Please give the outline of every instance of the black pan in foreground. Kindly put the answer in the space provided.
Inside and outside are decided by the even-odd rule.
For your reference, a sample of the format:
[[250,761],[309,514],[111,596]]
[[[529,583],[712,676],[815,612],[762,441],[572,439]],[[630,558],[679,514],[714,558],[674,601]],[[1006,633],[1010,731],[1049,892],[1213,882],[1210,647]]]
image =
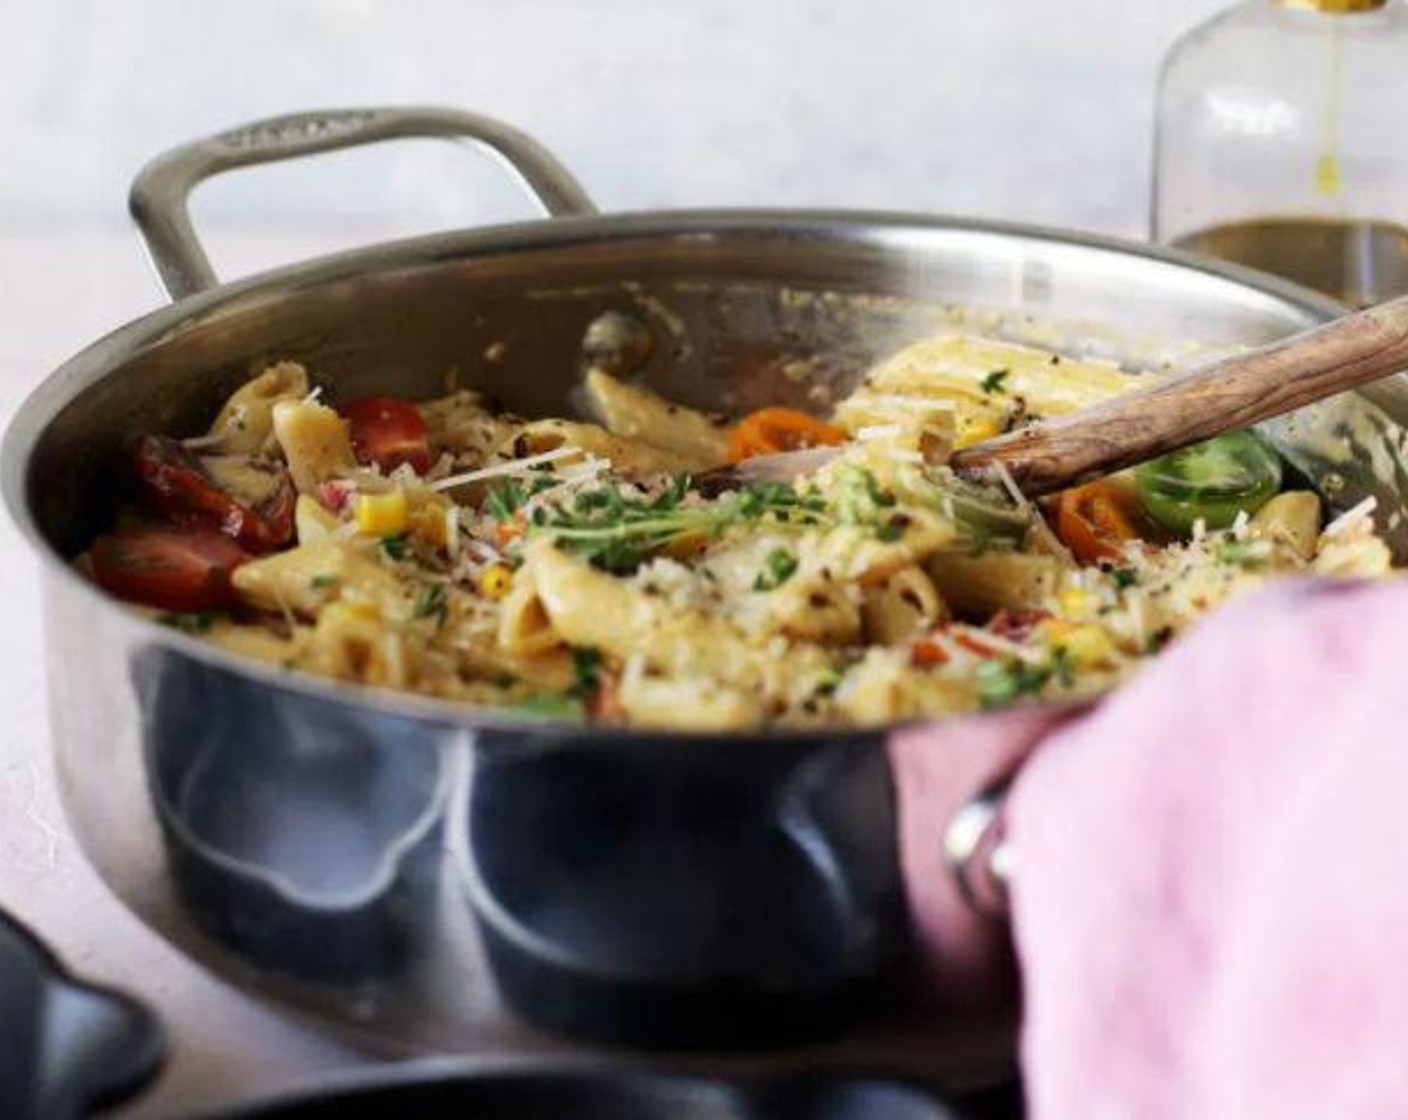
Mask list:
[[951,1105],[914,1082],[867,1075],[805,1074],[758,1078],[720,1078],[615,1067],[550,1068],[535,1066],[490,1070],[437,1066],[414,1065],[290,1098],[220,1114],[221,1120],[329,1120],[346,1116],[414,1118],[418,1120],[1010,1120],[1022,1115],[1013,1089],[964,1106]]
[[8,1120],[70,1120],[132,1096],[152,1079],[162,1063],[166,1047],[164,1034],[153,1012],[124,995],[74,979],[44,944],[12,918],[0,910],[0,1116]]

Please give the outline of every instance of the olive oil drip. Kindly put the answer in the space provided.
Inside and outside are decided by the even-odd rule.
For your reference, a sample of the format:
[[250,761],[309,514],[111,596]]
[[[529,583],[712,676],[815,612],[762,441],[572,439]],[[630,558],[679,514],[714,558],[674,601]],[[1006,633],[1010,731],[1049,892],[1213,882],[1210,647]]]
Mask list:
[[1335,197],[1340,194],[1343,186],[1342,164],[1340,152],[1340,119],[1342,108],[1343,38],[1343,19],[1334,18],[1329,21],[1329,57],[1326,72],[1324,138],[1324,149],[1316,162],[1314,178],[1315,191],[1326,197]]

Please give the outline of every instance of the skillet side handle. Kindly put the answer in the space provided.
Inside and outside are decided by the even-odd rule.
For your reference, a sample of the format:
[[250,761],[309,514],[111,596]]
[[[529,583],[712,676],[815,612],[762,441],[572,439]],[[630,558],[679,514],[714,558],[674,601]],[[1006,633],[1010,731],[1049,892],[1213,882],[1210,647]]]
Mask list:
[[548,217],[595,214],[596,208],[578,182],[556,158],[530,136],[488,117],[464,111],[431,107],[403,107],[313,111],[261,120],[171,149],[153,159],[138,173],[129,194],[129,206],[166,290],[175,301],[219,283],[192,224],[188,204],[190,194],[203,180],[230,170],[397,139],[430,138],[473,142],[491,151],[514,173]]

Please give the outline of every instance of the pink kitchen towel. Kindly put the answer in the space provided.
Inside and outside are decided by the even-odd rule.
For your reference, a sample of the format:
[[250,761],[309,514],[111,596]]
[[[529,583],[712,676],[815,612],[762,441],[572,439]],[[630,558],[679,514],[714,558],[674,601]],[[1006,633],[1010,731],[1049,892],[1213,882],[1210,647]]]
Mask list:
[[1009,836],[1016,867],[1011,899],[1023,994],[1022,1061],[1034,1120],[1408,1118],[1408,580],[1370,584],[1284,583],[1231,606],[1198,627],[1096,711],[1048,733],[1020,773],[1008,803]]

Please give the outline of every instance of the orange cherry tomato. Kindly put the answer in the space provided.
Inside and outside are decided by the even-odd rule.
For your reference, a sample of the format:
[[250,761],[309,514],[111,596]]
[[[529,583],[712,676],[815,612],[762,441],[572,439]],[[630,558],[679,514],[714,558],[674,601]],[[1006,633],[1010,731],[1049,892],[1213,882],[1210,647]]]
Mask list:
[[911,663],[916,668],[928,668],[942,665],[950,661],[950,656],[939,643],[930,640],[922,639],[912,643],[910,655]]
[[1137,496],[1131,491],[1103,479],[1061,493],[1056,500],[1056,533],[1079,562],[1089,565],[1103,560],[1118,561],[1123,559],[1125,544],[1145,537]]
[[525,529],[525,523],[520,512],[511,520],[498,523],[494,528],[495,542],[500,549],[504,548],[514,540],[524,535]]
[[1000,651],[995,647],[966,632],[958,632],[953,635],[954,643],[980,657],[988,658],[998,656]]
[[745,416],[730,431],[728,443],[729,462],[737,463],[756,456],[839,444],[845,441],[845,434],[837,428],[806,413],[789,408],[773,406],[760,409]]

